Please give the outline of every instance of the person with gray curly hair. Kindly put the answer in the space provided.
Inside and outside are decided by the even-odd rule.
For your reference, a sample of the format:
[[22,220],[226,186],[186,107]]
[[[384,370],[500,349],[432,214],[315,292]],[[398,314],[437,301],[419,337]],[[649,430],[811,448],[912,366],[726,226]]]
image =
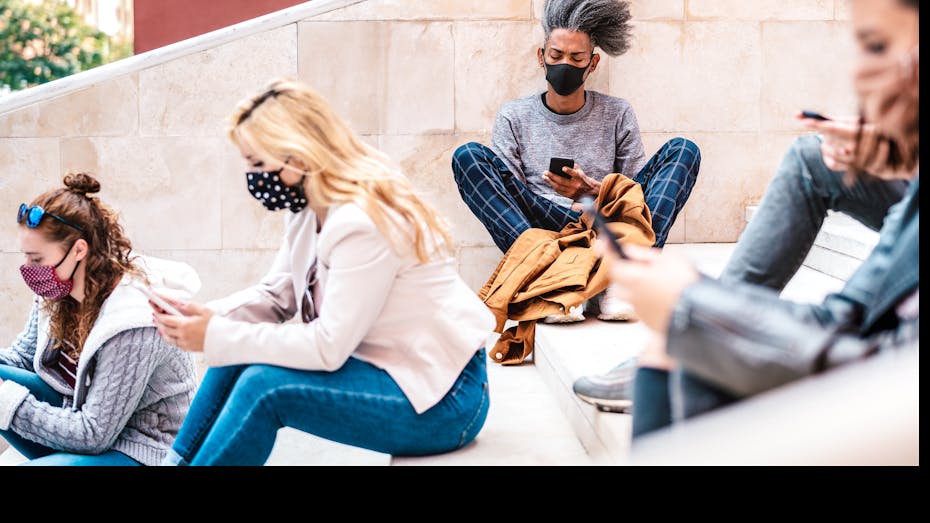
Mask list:
[[[578,200],[589,195],[597,197],[602,180],[610,173],[621,173],[640,183],[651,215],[656,247],[663,247],[670,229],[689,196],[699,171],[701,155],[696,143],[678,137],[667,142],[647,161],[634,109],[626,100],[584,88],[585,83],[597,69],[601,58],[596,49],[615,57],[630,49],[632,18],[627,0],[546,0],[541,18],[545,39],[536,56],[549,86],[545,92],[509,101],[499,109],[493,126],[491,147],[474,142],[460,146],[453,155],[452,168],[460,194],[475,216],[483,223],[502,252],[506,252],[522,232],[534,227],[558,231],[582,215]],[[633,308],[609,289],[599,297],[599,318],[606,320],[633,320]],[[564,315],[546,317],[546,323],[584,321],[584,302]],[[551,159],[566,159],[560,172],[550,172]]]

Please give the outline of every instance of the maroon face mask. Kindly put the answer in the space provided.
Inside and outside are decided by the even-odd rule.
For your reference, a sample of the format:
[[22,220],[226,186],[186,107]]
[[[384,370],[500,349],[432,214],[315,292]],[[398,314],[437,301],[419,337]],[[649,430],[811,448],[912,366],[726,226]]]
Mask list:
[[25,265],[20,266],[20,270],[25,282],[34,293],[46,299],[53,300],[59,300],[70,294],[73,286],[73,278],[79,264],[76,264],[75,268],[71,275],[67,281],[61,281],[58,277],[55,271],[65,260],[71,252],[70,248],[62,260],[53,266]]

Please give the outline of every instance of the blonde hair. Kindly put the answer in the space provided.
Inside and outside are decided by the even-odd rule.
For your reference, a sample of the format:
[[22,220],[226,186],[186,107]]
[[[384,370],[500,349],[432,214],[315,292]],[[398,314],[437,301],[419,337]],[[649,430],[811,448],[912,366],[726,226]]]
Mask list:
[[302,82],[286,79],[276,79],[259,93],[240,102],[230,118],[229,137],[237,145],[244,141],[262,156],[298,160],[307,168],[304,185],[309,201],[323,208],[352,201],[364,209],[398,254],[403,254],[401,242],[414,247],[417,258],[423,263],[428,262],[439,247],[449,250],[453,244],[446,220],[416,194],[408,178],[393,166],[386,155],[362,141],[319,94]]

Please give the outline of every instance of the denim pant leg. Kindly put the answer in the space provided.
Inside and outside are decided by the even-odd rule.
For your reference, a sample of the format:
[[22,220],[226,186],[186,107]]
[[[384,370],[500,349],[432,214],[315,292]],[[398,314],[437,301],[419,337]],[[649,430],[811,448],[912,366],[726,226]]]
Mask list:
[[230,392],[235,385],[240,375],[248,366],[243,364],[234,366],[214,367],[209,368],[203,378],[176,438],[163,463],[167,465],[186,465],[190,463],[194,456],[200,448],[221,411],[224,407]]
[[679,368],[671,372],[669,387],[669,394],[671,405],[671,412],[673,421],[678,422],[736,402],[738,398],[720,389],[684,370]]
[[796,139],[784,157],[754,216],[741,235],[734,252],[720,277],[720,281],[731,282],[743,281],[762,285],[780,291],[795,274],[808,254],[829,210],[844,212],[875,230],[879,230],[890,206],[902,198],[908,186],[907,181],[862,180],[850,187],[843,182],[843,172],[829,170],[824,163],[820,149],[821,139],[816,135],[805,135]]
[[94,455],[61,452],[57,452],[21,464],[21,466],[141,466],[142,464],[136,461],[127,455],[115,450],[110,450],[100,454]]
[[521,233],[530,228],[540,228],[559,231],[567,224],[577,220],[581,213],[562,206],[534,193],[510,171],[491,149],[479,143],[471,142],[458,148],[453,155],[452,170],[462,199],[488,231],[502,252],[506,252]]
[[681,369],[669,371],[646,367],[638,368],[634,382],[633,423],[632,436],[634,441],[644,435],[697,415],[734,403],[738,398],[723,391]]
[[679,213],[686,203],[694,186],[700,168],[701,156],[698,146],[692,141],[680,137],[670,140],[660,148],[633,179],[643,187],[645,202],[651,213],[652,226],[656,236],[655,247],[663,248],[669,232]]
[[641,436],[666,427],[672,423],[670,392],[669,387],[669,372],[663,369],[647,367],[641,367],[636,370],[633,385],[632,435],[634,441]]
[[486,418],[489,404],[485,351],[477,352],[451,389],[439,403],[419,415],[395,382],[386,372],[356,358],[350,358],[339,370],[332,372],[299,370],[267,365],[248,365],[240,372],[202,443],[189,461],[191,465],[260,465],[265,463],[273,448],[278,429],[287,426],[333,441],[394,455],[420,455],[450,451],[469,443],[479,432]]
[[[5,365],[0,365],[0,379],[15,382],[27,388],[36,399],[54,406],[59,407],[63,404],[63,396],[46,383],[34,372],[16,367]],[[12,430],[0,430],[0,435],[15,449],[25,457],[31,460],[52,454],[55,450],[35,442],[26,439],[17,434]]]

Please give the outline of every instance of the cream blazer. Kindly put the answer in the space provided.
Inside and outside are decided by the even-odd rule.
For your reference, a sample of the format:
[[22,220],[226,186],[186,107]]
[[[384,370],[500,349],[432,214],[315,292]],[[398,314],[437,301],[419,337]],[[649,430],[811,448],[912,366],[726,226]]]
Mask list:
[[[208,304],[215,313],[207,327],[204,350],[207,365],[268,364],[307,370],[336,371],[351,357],[356,357],[386,371],[394,379],[419,414],[442,400],[476,351],[483,347],[496,323],[492,313],[458,275],[454,258],[422,264],[411,250],[399,256],[363,209],[352,202],[330,208],[318,234],[316,215],[309,209],[286,217],[284,241],[267,276],[254,286]],[[311,265],[316,258],[318,283],[314,295],[318,317],[309,323],[290,322],[300,311]]]

